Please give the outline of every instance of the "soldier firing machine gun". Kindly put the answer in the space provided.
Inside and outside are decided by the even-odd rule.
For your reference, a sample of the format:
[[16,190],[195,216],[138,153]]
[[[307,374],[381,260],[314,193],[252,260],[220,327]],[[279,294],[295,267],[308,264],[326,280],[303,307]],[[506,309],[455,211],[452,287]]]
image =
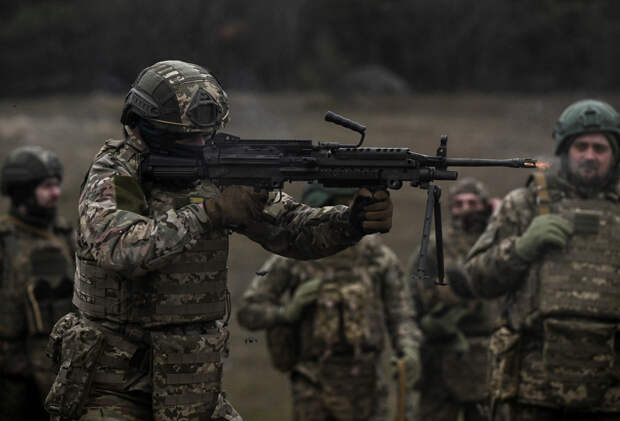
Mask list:
[[431,183],[435,180],[457,180],[458,172],[446,169],[450,166],[471,167],[485,167],[496,166],[518,168],[537,168],[537,161],[533,159],[479,159],[447,157],[447,136],[442,136],[435,156],[420,154],[406,148],[390,147],[362,147],[367,127],[329,111],[325,114],[325,120],[357,132],[362,136],[356,145],[325,142],[314,144],[312,140],[246,140],[229,134],[219,133],[206,144],[202,157],[191,158],[152,154],[146,154],[141,164],[141,176],[146,179],[167,180],[184,180],[207,179],[218,186],[237,185],[253,186],[257,189],[281,190],[285,182],[301,181],[318,182],[327,187],[356,187],[400,189],[405,182],[428,191],[417,275],[421,279],[426,279],[425,263],[433,214],[435,218],[435,227],[439,283],[443,284],[444,275],[441,212],[440,204],[441,188]]

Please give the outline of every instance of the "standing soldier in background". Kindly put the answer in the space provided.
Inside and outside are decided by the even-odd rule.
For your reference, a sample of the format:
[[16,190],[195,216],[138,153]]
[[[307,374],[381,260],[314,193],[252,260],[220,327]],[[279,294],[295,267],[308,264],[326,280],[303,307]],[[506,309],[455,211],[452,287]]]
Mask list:
[[617,188],[620,124],[618,113],[607,102],[584,100],[571,105],[560,115],[553,133],[553,152],[560,157],[561,164],[558,173],[534,175],[526,187],[515,190],[508,194],[468,257],[469,283],[451,284],[459,294],[493,297],[505,295],[501,324],[491,337],[490,384],[494,420],[508,421],[595,420],[620,420],[620,359],[618,337],[620,317],[620,196]]
[[72,230],[56,213],[59,200],[63,169],[58,157],[53,153],[36,146],[26,146],[13,150],[5,160],[1,173],[1,193],[11,198],[9,214],[0,217],[0,261],[2,274],[0,288],[0,420],[34,420],[46,417],[43,407],[43,401],[55,377],[51,362],[45,354],[48,336],[55,321],[71,310],[73,262]]
[[252,187],[230,186],[222,190],[206,180],[182,180],[166,181],[142,178],[141,163],[151,154],[202,159],[203,147],[230,118],[227,96],[213,75],[201,66],[180,61],[162,61],[142,70],[127,96],[121,118],[125,135],[123,140],[107,140],[90,167],[80,194],[76,270],[73,301],[79,311],[62,318],[55,326],[49,343],[60,371],[45,402],[50,413],[69,419],[162,420],[192,419],[209,420],[242,420],[221,391],[223,358],[227,353],[227,316],[230,312],[230,298],[227,286],[228,238],[232,231],[243,234],[273,252],[297,258],[316,258],[330,255],[359,241],[365,233],[386,232],[391,228],[392,206],[386,190],[372,193],[363,188],[356,196],[353,207],[314,209],[295,202],[288,196],[256,191]]
[[[290,374],[293,398],[293,420],[298,421],[387,421],[387,388],[380,362],[386,327],[395,355],[405,363],[407,390],[411,391],[419,376],[420,367],[418,345],[421,337],[414,323],[415,315],[406,283],[396,256],[377,236],[368,236],[357,244],[332,256],[312,261],[302,261],[273,256],[262,267],[243,296],[243,304],[238,313],[239,324],[251,330],[266,329],[269,349],[274,367]],[[350,189],[324,188],[312,183],[304,191],[302,202],[311,206],[342,205],[350,202],[354,192]]]
[[[429,279],[419,279],[417,273],[419,249],[410,259],[409,276],[414,303],[418,311],[418,321],[424,336],[421,352],[423,364],[421,380],[418,386],[420,397],[420,420],[453,421],[479,421],[488,419],[486,412],[488,394],[486,378],[488,342],[496,312],[492,303],[479,299],[467,299],[459,297],[452,293],[449,287],[433,285],[437,277],[436,243],[431,241],[424,266]],[[465,278],[464,264],[467,254],[485,228],[493,209],[491,199],[484,184],[474,178],[464,178],[453,185],[449,192],[450,223],[444,235],[444,251],[446,272],[449,283],[456,277]]]

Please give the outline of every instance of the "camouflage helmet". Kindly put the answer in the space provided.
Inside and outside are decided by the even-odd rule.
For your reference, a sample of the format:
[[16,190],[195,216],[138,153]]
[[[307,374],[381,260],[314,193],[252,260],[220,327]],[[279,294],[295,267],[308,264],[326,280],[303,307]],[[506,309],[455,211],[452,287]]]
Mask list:
[[488,203],[490,196],[485,184],[478,180],[472,177],[465,177],[452,184],[449,190],[449,199],[451,203],[456,195],[464,193],[472,193],[478,196],[484,203]]
[[170,60],[158,62],[141,71],[126,97],[121,119],[122,124],[133,126],[138,118],[146,119],[165,131],[191,135],[193,133],[213,133],[226,124],[229,118],[229,108],[226,94],[214,76],[206,69],[198,65],[179,61]]
[[51,177],[56,177],[61,181],[63,174],[63,168],[58,156],[54,153],[39,146],[24,146],[13,150],[6,158],[1,171],[1,186],[2,194],[12,196],[21,190],[35,187],[39,183],[45,179]]
[[618,156],[618,138],[620,135],[620,117],[614,108],[610,105],[602,101],[588,99],[576,102],[567,107],[562,113],[558,119],[553,134],[553,149],[555,155],[560,155],[568,145],[567,142],[572,140],[578,135],[590,133],[602,133],[612,135],[607,137],[613,150],[615,155]]
[[352,188],[327,188],[318,183],[309,183],[304,187],[302,195],[301,202],[312,207],[320,207],[334,204],[333,200],[338,197],[352,198],[358,189]]

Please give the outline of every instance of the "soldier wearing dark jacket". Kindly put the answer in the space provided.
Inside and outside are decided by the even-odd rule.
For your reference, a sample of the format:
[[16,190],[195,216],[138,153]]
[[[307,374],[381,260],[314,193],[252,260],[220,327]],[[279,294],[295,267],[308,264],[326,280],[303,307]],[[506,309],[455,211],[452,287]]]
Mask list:
[[52,152],[36,146],[25,146],[13,150],[6,159],[2,168],[1,181],[2,193],[10,197],[11,205],[8,215],[0,216],[0,269],[2,273],[0,290],[0,420],[31,420],[44,418],[43,401],[56,375],[51,362],[46,355],[47,337],[57,319],[71,311],[73,261],[72,228],[56,214],[61,188],[62,166],[57,156]]
[[[455,296],[447,286],[435,285],[437,275],[436,244],[432,237],[425,264],[426,280],[416,277],[419,249],[410,258],[409,275],[414,302],[418,311],[417,320],[423,332],[424,341],[421,347],[422,361],[422,376],[417,388],[419,392],[419,420],[451,421],[455,420],[470,421],[488,419],[486,412],[488,394],[487,381],[487,350],[496,310],[494,303],[478,298],[466,298]],[[492,201],[484,184],[474,178],[465,178],[450,187],[449,200],[450,222],[443,236],[444,252],[444,262],[449,282],[457,276],[461,278],[465,277],[464,264],[467,254],[485,228],[492,211]]]
[[555,153],[560,157],[561,165],[557,173],[533,175],[526,187],[515,190],[508,195],[469,255],[467,266],[470,284],[451,284],[458,293],[492,297],[503,296],[502,322],[492,336],[490,347],[490,388],[494,420],[620,420],[620,389],[618,331],[620,312],[620,198],[617,188],[620,124],[618,113],[609,105],[601,101],[585,100],[570,105],[558,119],[553,136]]
[[[128,95],[121,119],[126,137],[120,140],[108,140],[96,156],[87,175],[80,196],[76,270],[73,302],[79,311],[58,321],[50,339],[60,371],[45,404],[49,412],[69,419],[166,420],[178,419],[241,420],[221,390],[222,360],[227,351],[228,332],[225,321],[230,311],[227,283],[228,238],[232,230],[247,236],[272,252],[298,258],[315,258],[332,254],[357,242],[367,232],[390,230],[392,205],[385,191],[374,192],[375,203],[365,207],[316,209],[296,203],[287,194],[276,199],[276,194],[233,185],[222,190],[206,180],[164,182],[141,179],[141,160],[150,153],[201,159],[204,144],[229,120],[228,98],[216,79],[204,67],[179,61],[163,61],[142,70]],[[358,194],[373,198],[369,191],[363,190]]]

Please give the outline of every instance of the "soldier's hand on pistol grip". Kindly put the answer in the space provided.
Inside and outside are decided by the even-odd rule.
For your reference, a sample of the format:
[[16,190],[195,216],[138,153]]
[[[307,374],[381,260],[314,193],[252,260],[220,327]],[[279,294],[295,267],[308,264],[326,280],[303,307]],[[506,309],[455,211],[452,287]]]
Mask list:
[[303,310],[309,305],[315,303],[318,298],[320,288],[322,281],[321,279],[316,279],[309,281],[302,284],[297,288],[290,302],[284,306],[282,314],[284,319],[290,324],[297,322],[301,317]]
[[381,233],[386,233],[392,228],[392,221],[393,207],[388,190],[380,190],[373,193],[366,188],[361,188],[355,195],[352,200],[350,205],[351,211],[351,222],[357,226],[361,231],[367,234],[380,232]]
[[407,390],[413,390],[421,378],[421,374],[422,370],[420,353],[418,349],[411,348],[409,349],[405,349],[401,358],[392,357],[390,365],[392,376],[397,382],[399,377],[399,373],[397,361],[402,360],[405,366],[406,386]]
[[568,237],[572,234],[573,230],[570,222],[560,215],[554,214],[536,215],[523,235],[518,238],[515,243],[515,251],[519,257],[526,261],[532,261],[536,259],[540,252],[544,251],[545,247],[562,248],[567,245]]
[[230,228],[246,226],[255,221],[259,220],[268,199],[268,193],[264,190],[256,191],[253,187],[245,186],[227,186],[222,190],[221,194],[209,199],[205,200],[204,204],[206,212],[215,225],[224,228]]

